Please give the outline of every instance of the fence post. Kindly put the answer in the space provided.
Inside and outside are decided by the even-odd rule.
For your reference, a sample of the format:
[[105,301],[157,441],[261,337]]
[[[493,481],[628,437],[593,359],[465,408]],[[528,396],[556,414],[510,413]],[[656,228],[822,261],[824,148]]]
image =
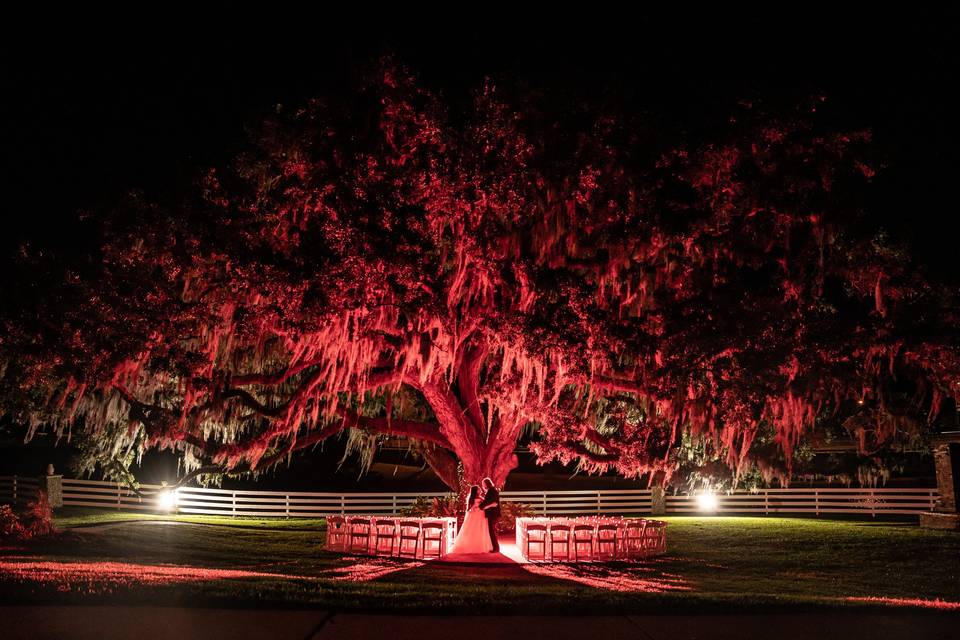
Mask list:
[[766,490],[764,490],[764,515],[770,515],[769,506],[769,492]]
[[395,495],[393,496],[392,497],[392,506],[391,515],[396,515],[397,513],[397,496]]
[[869,502],[871,510],[871,514],[875,519],[876,513],[876,502],[875,493],[873,489],[871,489],[869,495]]
[[815,507],[815,512],[817,517],[821,516],[820,515],[819,494],[818,490],[814,489]]
[[289,503],[290,499],[289,495],[285,495],[285,517],[288,518],[290,517],[290,505]]
[[117,484],[117,509],[120,510],[121,508],[121,486],[119,482]]
[[46,474],[38,477],[38,491],[44,492],[51,507],[58,508],[63,506],[63,490],[62,475],[55,475],[53,464],[48,464]]
[[341,493],[340,500],[340,514],[345,517],[345,496]]
[[547,514],[547,493],[545,492],[543,493],[542,506],[542,515],[546,516]]
[[232,490],[231,495],[231,517],[234,518],[236,517],[236,492]]
[[653,486],[650,491],[650,501],[651,499],[650,512],[651,515],[663,515],[667,513],[667,499],[665,489],[661,486]]
[[15,505],[18,503],[18,476],[14,475],[12,482],[12,504]]
[[596,499],[597,507],[597,515],[601,515],[601,493],[598,489],[597,494],[597,501]]

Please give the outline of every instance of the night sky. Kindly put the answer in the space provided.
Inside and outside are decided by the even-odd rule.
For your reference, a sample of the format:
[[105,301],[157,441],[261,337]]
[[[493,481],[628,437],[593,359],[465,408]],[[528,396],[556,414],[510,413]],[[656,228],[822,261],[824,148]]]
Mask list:
[[222,3],[202,10],[166,3],[151,9],[46,10],[8,22],[2,69],[5,92],[2,142],[8,228],[3,241],[6,255],[24,239],[69,249],[83,242],[72,222],[76,210],[108,202],[126,189],[137,188],[158,199],[183,187],[200,168],[225,159],[245,142],[243,127],[277,104],[294,105],[312,96],[343,91],[352,72],[384,52],[392,52],[418,72],[422,81],[456,100],[488,74],[558,91],[586,95],[617,94],[630,108],[673,119],[693,131],[727,115],[740,99],[787,103],[822,92],[839,122],[873,129],[890,165],[877,189],[874,213],[893,234],[913,240],[942,272],[951,269],[953,238],[942,229],[954,216],[954,176],[958,158],[956,104],[958,22],[955,13],[904,14],[897,12],[838,15],[806,8],[787,13],[683,13],[634,17],[599,11],[591,16],[559,12],[519,15],[488,8],[468,16],[444,20],[442,15],[340,15],[275,4],[255,9]]

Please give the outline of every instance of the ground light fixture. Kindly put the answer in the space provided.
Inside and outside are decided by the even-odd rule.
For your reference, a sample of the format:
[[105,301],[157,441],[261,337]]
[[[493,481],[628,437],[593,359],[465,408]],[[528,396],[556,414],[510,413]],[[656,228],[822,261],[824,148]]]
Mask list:
[[162,511],[169,512],[176,510],[178,503],[178,491],[176,490],[164,489],[157,494],[157,505]]
[[705,492],[697,495],[697,503],[699,511],[706,513],[715,513],[718,506],[716,495],[711,492]]

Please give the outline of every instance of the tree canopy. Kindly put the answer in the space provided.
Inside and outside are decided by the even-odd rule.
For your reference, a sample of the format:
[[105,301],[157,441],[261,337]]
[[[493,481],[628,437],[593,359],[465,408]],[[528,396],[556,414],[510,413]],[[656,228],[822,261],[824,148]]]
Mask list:
[[425,89],[402,67],[387,60],[348,96],[325,96],[294,110],[281,109],[252,130],[249,147],[229,164],[204,171],[189,194],[162,204],[131,193],[114,206],[88,214],[100,242],[78,268],[59,273],[56,258],[24,246],[17,279],[8,287],[1,352],[5,410],[23,421],[86,434],[103,461],[129,459],[152,447],[182,453],[188,471],[257,471],[342,432],[368,456],[383,435],[404,435],[449,486],[487,476],[500,485],[517,463],[514,448],[527,435],[539,461],[577,462],[582,470],[667,481],[683,462],[683,450],[695,445],[737,474],[751,468],[786,478],[797,446],[830,428],[848,432],[865,452],[926,433],[944,401],[960,390],[955,287],[928,277],[919,261],[877,227],[865,198],[881,166],[867,130],[835,130],[819,116],[822,98],[780,111],[742,102],[716,129],[686,135],[605,102],[573,101],[564,109],[550,108],[539,94],[487,81],[464,105]]

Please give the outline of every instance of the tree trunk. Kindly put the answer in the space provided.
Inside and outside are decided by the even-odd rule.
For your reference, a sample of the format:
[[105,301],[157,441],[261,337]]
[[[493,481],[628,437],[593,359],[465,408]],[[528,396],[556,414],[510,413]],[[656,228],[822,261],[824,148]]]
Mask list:
[[[520,428],[503,428],[502,420],[496,420],[494,426],[490,429],[470,416],[480,416],[479,412],[468,412],[454,394],[439,385],[431,385],[421,389],[438,419],[440,430],[452,445],[452,456],[441,449],[434,449],[424,457],[443,482],[453,490],[460,492],[462,482],[467,486],[481,483],[483,479],[489,477],[498,488],[502,488],[508,475],[519,464],[514,451]],[[456,477],[450,470],[455,467],[451,461],[453,456],[462,464],[462,477]]]
[[461,457],[464,469],[463,478],[465,483],[480,485],[484,478],[490,478],[496,487],[502,488],[509,474],[517,466],[518,462],[512,446],[504,451],[492,446],[489,450],[485,451],[481,459],[477,460],[466,459]]
[[482,483],[484,478],[490,478],[496,487],[502,488],[509,474],[519,464],[514,450],[525,421],[515,416],[502,416],[493,411],[491,417],[485,418],[480,398],[481,381],[483,364],[490,354],[488,342],[478,338],[465,345],[455,368],[456,374],[453,384],[442,374],[424,383],[413,383],[430,406],[439,423],[440,430],[451,446],[451,452],[462,465],[462,473],[453,478],[451,472],[450,456],[434,452],[424,457],[438,475],[452,490],[459,491],[465,486]]
[[[424,459],[441,481],[453,491],[458,493],[464,488],[474,484],[480,485],[483,479],[489,477],[497,488],[502,488],[510,472],[517,466],[518,461],[512,447],[492,446],[484,450],[477,457],[472,450],[462,454],[455,451],[451,453],[439,448],[423,449]],[[458,474],[457,465],[458,459],[463,469],[462,477]]]

